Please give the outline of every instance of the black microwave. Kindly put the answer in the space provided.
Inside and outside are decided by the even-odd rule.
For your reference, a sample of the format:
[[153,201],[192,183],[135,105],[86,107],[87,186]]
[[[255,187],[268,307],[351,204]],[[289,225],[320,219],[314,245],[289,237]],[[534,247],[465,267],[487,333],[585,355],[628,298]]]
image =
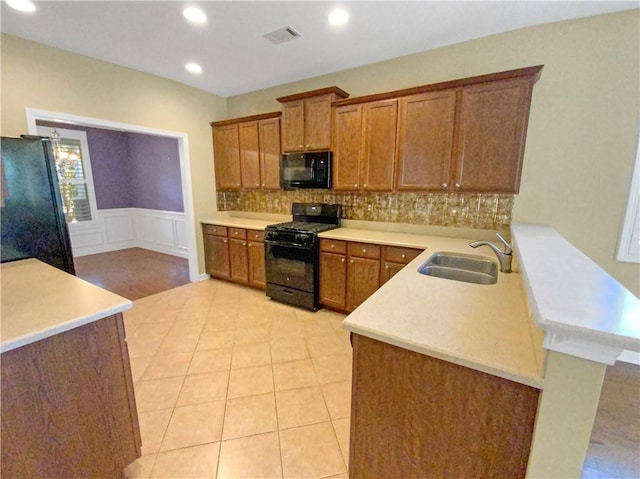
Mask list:
[[293,153],[287,153],[282,155],[280,161],[280,185],[283,189],[306,188],[331,188],[331,165],[332,155],[330,151],[321,151],[317,152]]

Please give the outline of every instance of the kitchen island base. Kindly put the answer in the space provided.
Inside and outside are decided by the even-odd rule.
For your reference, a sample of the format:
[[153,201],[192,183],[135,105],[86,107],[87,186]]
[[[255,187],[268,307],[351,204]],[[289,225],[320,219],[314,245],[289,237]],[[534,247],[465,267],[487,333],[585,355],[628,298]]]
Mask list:
[[353,334],[353,373],[350,460],[350,479],[379,478],[399,478],[486,477],[515,479],[525,477],[538,404],[539,389],[401,348],[357,334]]
[[39,478],[122,477],[124,468],[141,455],[141,442],[122,314],[118,313],[84,325],[2,353],[1,424],[2,459],[1,464],[1,476],[7,478]]

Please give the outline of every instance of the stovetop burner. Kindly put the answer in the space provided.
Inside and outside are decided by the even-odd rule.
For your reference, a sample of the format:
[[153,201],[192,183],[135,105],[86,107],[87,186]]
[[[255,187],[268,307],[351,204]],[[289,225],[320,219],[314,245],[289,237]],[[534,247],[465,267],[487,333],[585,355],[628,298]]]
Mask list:
[[275,229],[283,231],[287,231],[317,233],[337,228],[339,225],[335,224],[319,223],[300,221],[291,221],[293,222],[288,222],[270,225],[267,227],[270,229]]

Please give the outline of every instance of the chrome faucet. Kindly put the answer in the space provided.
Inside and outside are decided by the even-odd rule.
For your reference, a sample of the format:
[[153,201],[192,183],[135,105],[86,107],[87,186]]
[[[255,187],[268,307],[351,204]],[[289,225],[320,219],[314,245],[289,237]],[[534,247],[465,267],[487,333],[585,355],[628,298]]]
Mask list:
[[480,246],[487,246],[491,248],[494,252],[499,260],[501,272],[507,273],[511,273],[512,250],[508,242],[498,233],[495,234],[504,246],[504,252],[497,246],[493,243],[488,241],[474,241],[468,244],[473,248],[476,248]]

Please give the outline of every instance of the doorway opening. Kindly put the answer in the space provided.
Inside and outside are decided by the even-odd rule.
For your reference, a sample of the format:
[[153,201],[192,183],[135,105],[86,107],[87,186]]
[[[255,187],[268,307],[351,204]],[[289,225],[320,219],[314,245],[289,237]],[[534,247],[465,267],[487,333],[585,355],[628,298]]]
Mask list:
[[199,281],[196,246],[196,227],[193,208],[193,196],[191,180],[189,151],[188,144],[188,135],[184,133],[164,130],[142,126],[110,121],[96,118],[86,117],[64,113],[28,108],[26,110],[28,133],[32,135],[38,135],[38,121],[61,123],[65,123],[93,128],[158,136],[177,140],[183,203],[185,228],[185,242],[186,246],[189,272],[189,281]]

